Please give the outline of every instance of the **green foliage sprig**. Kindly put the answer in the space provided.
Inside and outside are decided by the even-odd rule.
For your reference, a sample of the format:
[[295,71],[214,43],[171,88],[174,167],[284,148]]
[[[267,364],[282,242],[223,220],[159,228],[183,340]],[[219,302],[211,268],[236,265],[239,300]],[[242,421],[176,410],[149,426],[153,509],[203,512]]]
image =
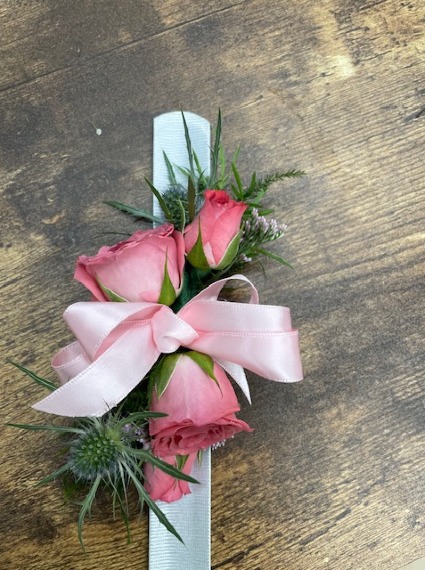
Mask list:
[[[178,230],[183,231],[186,225],[192,221],[203,205],[203,193],[206,189],[225,190],[234,200],[246,203],[248,207],[243,218],[243,234],[238,253],[233,263],[222,274],[227,273],[233,268],[239,270],[245,265],[261,257],[267,257],[287,266],[292,267],[287,261],[278,255],[264,249],[264,245],[283,236],[286,226],[279,224],[276,220],[267,217],[273,214],[274,210],[265,204],[267,192],[273,184],[286,180],[304,176],[304,171],[293,169],[278,171],[259,178],[254,171],[248,184],[244,183],[237,165],[240,148],[238,147],[229,160],[221,140],[222,130],[222,117],[219,109],[211,153],[211,166],[209,176],[202,168],[198,157],[193,147],[184,113],[182,113],[189,167],[172,164],[165,152],[164,156],[170,185],[162,194],[146,179],[147,184],[157,199],[166,220],[173,224]],[[104,202],[136,218],[151,222],[160,223],[161,220],[142,209],[113,201]],[[187,185],[183,186],[177,179],[177,172],[183,173],[187,180]]]
[[[80,487],[85,491],[78,518],[78,538],[84,549],[83,532],[84,520],[90,513],[99,488],[105,488],[111,493],[113,513],[119,510],[126,526],[128,541],[130,537],[128,492],[130,485],[136,489],[141,510],[146,505],[154,512],[160,521],[179,541],[183,542],[180,535],[155,502],[150,497],[143,485],[144,478],[143,465],[149,463],[175,478],[197,484],[195,479],[155,456],[150,451],[147,433],[147,423],[150,418],[163,417],[167,414],[147,411],[130,411],[132,402],[138,407],[140,403],[136,390],[122,405],[101,417],[77,418],[71,426],[8,423],[13,427],[33,431],[49,431],[61,435],[65,461],[61,467],[38,482],[39,487],[60,478],[66,487]],[[27,368],[16,363],[10,362],[39,385],[51,391],[57,387],[48,380],[42,378]]]

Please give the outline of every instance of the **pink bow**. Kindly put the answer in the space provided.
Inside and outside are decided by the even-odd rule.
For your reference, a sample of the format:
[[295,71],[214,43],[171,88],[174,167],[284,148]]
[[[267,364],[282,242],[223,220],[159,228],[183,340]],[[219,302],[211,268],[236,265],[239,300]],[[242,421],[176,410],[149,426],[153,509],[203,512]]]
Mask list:
[[[243,368],[247,368],[259,375],[278,382],[294,382],[302,379],[302,370],[299,352],[297,331],[291,328],[290,312],[287,307],[258,305],[258,292],[246,277],[239,275],[215,282],[197,295],[176,314],[168,306],[152,303],[80,302],[72,305],[65,311],[64,318],[78,340],[61,350],[55,357],[52,363],[63,385],[32,407],[38,410],[69,417],[101,416],[120,402],[145,376],[162,353],[172,353],[182,346],[210,355],[235,379],[249,399],[249,392]],[[252,287],[250,304],[218,301],[218,296],[225,283],[234,279],[246,281]]]

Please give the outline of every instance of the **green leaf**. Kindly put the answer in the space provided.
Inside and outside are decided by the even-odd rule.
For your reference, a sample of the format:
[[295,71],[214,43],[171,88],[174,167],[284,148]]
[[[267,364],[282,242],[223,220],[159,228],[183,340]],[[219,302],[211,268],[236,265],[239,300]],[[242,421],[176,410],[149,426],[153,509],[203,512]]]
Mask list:
[[118,488],[117,482],[119,477],[113,478],[108,473],[108,483],[112,490],[112,505],[113,517],[115,521],[116,504],[118,500],[121,516],[123,520],[126,530],[127,540],[127,544],[131,544],[131,536],[129,520],[128,505],[126,487],[124,486],[122,490]]
[[274,211],[274,209],[270,209],[272,208],[268,209],[258,209],[258,215],[261,216],[266,216],[272,214]]
[[23,424],[7,423],[6,425],[13,427],[34,431],[39,431],[43,430],[48,431],[54,431],[58,433],[75,433],[80,435],[85,433],[85,431],[81,429],[77,428],[63,426],[45,425],[27,424]]
[[160,412],[142,411],[144,412],[136,412],[124,417],[117,422],[117,427],[123,426],[130,423],[135,423],[150,419],[157,418],[166,417],[168,414]]
[[176,186],[178,185],[173,166],[164,150],[163,154],[166,165],[167,168],[169,181],[172,186]]
[[21,371],[27,375],[35,382],[39,385],[51,391],[57,390],[57,386],[54,383],[39,376],[27,368],[11,360],[9,360],[10,363]]
[[246,189],[244,193],[245,199],[249,198],[249,197],[255,189],[255,188],[257,184],[256,175],[255,171],[252,175],[249,187]]
[[216,268],[217,269],[221,269],[225,268],[230,265],[235,258],[238,252],[241,239],[244,230],[240,230],[237,235],[233,238],[228,247],[222,259]]
[[180,212],[180,224],[178,229],[183,233],[186,225],[186,215],[184,206],[181,200],[178,200],[177,202]]
[[210,269],[209,263],[205,255],[202,242],[202,238],[200,220],[199,221],[199,228],[198,237],[193,247],[187,256],[187,261],[194,267],[205,270]]
[[197,484],[200,482],[190,476],[184,473],[178,468],[173,467],[173,466],[157,457],[146,451],[132,448],[131,455],[139,458],[146,462],[150,463],[164,472],[169,475],[177,479],[186,481],[192,483]]
[[46,484],[56,479],[65,473],[69,470],[69,466],[70,465],[66,464],[60,468],[52,473],[41,480],[37,482],[36,486],[41,486]]
[[98,284],[102,291],[108,299],[109,301],[114,302],[128,302],[128,300],[121,296],[116,293],[107,287],[101,282],[97,276],[95,278]]
[[231,162],[236,163],[238,159],[240,151],[240,145],[238,145],[238,146],[234,152],[232,158]]
[[126,424],[146,422],[147,420],[155,418],[164,418],[169,415],[161,412],[151,412],[148,411],[144,412],[134,412],[120,419],[116,424],[116,426],[118,429]]
[[115,235],[124,236],[127,238],[131,236],[132,235],[128,232],[109,231],[102,231],[104,232],[99,232],[99,235]]
[[226,177],[226,160],[224,148],[220,145],[219,150],[220,173],[220,179],[225,179]]
[[256,254],[260,254],[270,258],[292,269],[293,269],[293,266],[287,261],[278,255],[272,253],[262,248],[256,247],[252,251]]
[[305,171],[295,170],[297,169],[293,169],[279,173],[275,173],[277,174],[275,176],[279,179],[283,178],[302,177],[306,175]]
[[177,294],[171,281],[168,271],[168,255],[166,255],[164,270],[164,277],[158,301],[158,303],[170,306],[172,305],[177,297]]
[[82,504],[80,512],[78,518],[78,537],[81,545],[84,550],[84,546],[82,537],[82,533],[84,522],[85,517],[87,513],[91,514],[90,513],[93,502],[98,488],[101,480],[102,476],[98,474]]
[[139,495],[140,500],[146,502],[149,507],[159,520],[180,542],[184,543],[181,537],[177,531],[164,514],[159,508],[156,502],[152,500],[147,492],[136,476],[128,465],[124,464],[123,466],[126,470],[130,478],[133,482]]
[[205,354],[195,351],[189,351],[183,354],[192,359],[208,376],[218,384],[218,382],[214,373],[214,361],[209,355]]
[[241,200],[242,200],[244,196],[243,185],[241,180],[240,175],[235,163],[233,161],[231,164],[231,168],[236,182],[238,191],[237,190],[236,196]]
[[211,180],[215,181],[217,174],[217,170],[220,158],[219,153],[220,155],[220,149],[221,135],[222,125],[221,110],[219,109],[218,113],[218,117],[216,127],[214,141],[214,145],[211,158]]
[[194,160],[195,162],[198,175],[198,190],[200,185],[202,186],[206,186],[207,184],[204,174],[205,171],[203,170],[198,157],[195,151],[193,151]]
[[191,176],[191,174],[190,170],[184,167],[179,167],[181,166],[176,165],[176,167],[184,176],[189,177]]
[[[122,491],[123,489],[125,503],[128,504],[128,495],[127,491],[128,487],[128,482],[124,470],[123,466],[121,462],[117,463],[119,475],[121,481]],[[119,480],[117,474],[117,481]]]
[[191,175],[195,175],[193,160],[193,154],[192,145],[190,137],[189,131],[185,117],[183,112],[182,111],[182,116],[184,128],[187,149],[190,167],[190,171]]
[[194,183],[191,176],[189,176],[188,181],[188,189],[187,193],[188,205],[188,209],[189,223],[193,220],[195,216],[196,204],[196,191]]
[[305,176],[305,172],[293,169],[292,170],[276,172],[265,176],[264,179],[257,181],[256,187],[254,191],[257,197],[263,197],[271,185],[286,178],[295,178]]
[[105,204],[115,208],[119,210],[129,214],[137,218],[141,218],[153,222],[160,224],[164,221],[160,219],[147,211],[128,205],[122,203],[117,201],[108,200],[103,202]]
[[167,206],[166,202],[161,194],[145,176],[145,180],[149,187],[152,192],[158,201],[159,204],[165,216],[168,221],[173,221],[173,218],[171,213]]
[[153,379],[158,400],[159,400],[164,393],[168,386],[172,375],[174,371],[178,361],[181,357],[181,353],[174,353],[164,357],[159,364],[155,369],[152,374]]

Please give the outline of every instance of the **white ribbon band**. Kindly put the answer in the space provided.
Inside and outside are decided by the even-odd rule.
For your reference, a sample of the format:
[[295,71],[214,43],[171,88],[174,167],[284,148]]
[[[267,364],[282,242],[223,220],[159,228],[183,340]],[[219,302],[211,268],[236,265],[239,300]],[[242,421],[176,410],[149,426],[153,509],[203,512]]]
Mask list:
[[[158,501],[158,505],[182,537],[184,544],[180,543],[158,520],[155,514],[150,511],[149,522],[149,570],[210,570],[211,564],[210,531],[211,509],[211,455],[209,449],[204,452],[201,465],[196,460],[191,475],[201,483],[197,485],[190,485],[192,493],[173,503],[167,503]],[[168,171],[164,156],[164,151],[171,163],[183,167],[189,167],[189,162],[183,121],[181,112],[170,112],[154,118],[153,139],[153,184],[162,194],[169,185]],[[208,177],[210,170],[210,124],[206,119],[189,112],[184,113],[193,149],[196,153],[202,168]],[[182,173],[175,169],[177,181],[186,187],[187,181]],[[156,217],[163,217],[159,204],[154,199],[153,212]]]
[[171,503],[157,501],[158,505],[182,537],[184,544],[180,543],[158,520],[155,514],[150,511],[149,526],[149,570],[210,570],[211,566],[210,538],[211,502],[211,452],[209,448],[204,452],[201,465],[196,460],[191,475],[199,481],[199,485],[191,485],[192,494],[184,496],[178,501]]

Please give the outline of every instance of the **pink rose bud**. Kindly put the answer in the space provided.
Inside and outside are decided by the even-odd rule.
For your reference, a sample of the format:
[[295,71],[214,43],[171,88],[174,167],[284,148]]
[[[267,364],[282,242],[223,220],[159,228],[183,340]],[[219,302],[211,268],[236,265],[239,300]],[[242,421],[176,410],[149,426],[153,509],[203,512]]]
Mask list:
[[248,206],[244,203],[232,200],[227,192],[223,190],[205,190],[205,201],[197,217],[185,229],[184,233],[185,247],[188,261],[195,267],[202,269],[221,269],[230,265],[237,253],[241,237],[241,223],[243,215]]
[[[176,501],[186,494],[190,494],[189,482],[173,478],[157,467],[152,466],[150,463],[146,462],[144,468],[144,473],[146,478],[145,487],[150,496],[154,501],[159,500],[167,502],[171,502]],[[191,455],[179,457],[179,460],[184,463],[181,471],[189,476],[198,453],[189,454]],[[179,467],[176,456],[166,456],[161,459],[175,467]]]
[[240,409],[235,393],[225,372],[209,356],[193,351],[183,353],[175,353],[163,359],[155,374],[155,388],[152,395],[151,411],[167,413],[165,417],[151,419],[149,429],[154,453],[161,457],[173,455],[186,455],[207,448],[216,443],[227,439],[242,431],[253,431],[248,425],[234,416]]
[[182,286],[184,259],[184,243],[182,234],[174,230],[174,226],[170,224],[164,224],[155,229],[143,231],[139,229],[128,239],[110,247],[104,245],[96,256],[89,257],[81,255],[78,259],[74,277],[92,292],[97,301],[121,301],[138,302],[143,301],[171,305],[179,294]]

